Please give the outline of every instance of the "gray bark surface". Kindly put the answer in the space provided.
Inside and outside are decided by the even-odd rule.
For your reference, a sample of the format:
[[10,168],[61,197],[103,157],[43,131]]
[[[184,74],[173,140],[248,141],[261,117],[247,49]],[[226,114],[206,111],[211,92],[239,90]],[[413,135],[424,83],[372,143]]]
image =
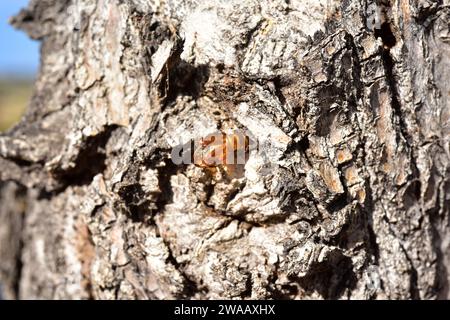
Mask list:
[[[41,42],[41,66],[32,100],[22,121],[10,131],[0,135],[0,278],[6,298],[91,299],[195,299],[214,298],[237,299],[449,299],[450,233],[449,225],[450,9],[449,0],[340,0],[230,0],[169,0],[163,1],[123,0],[34,0],[11,21],[14,25]],[[196,165],[174,165],[169,155],[180,139],[198,138],[216,130],[245,129],[275,142],[269,164],[253,153],[239,176],[221,178]]]

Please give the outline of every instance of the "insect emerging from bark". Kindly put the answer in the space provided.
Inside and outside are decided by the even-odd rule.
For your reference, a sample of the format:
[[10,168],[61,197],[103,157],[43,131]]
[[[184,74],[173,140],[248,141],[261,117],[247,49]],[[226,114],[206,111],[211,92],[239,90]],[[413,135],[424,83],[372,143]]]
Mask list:
[[242,133],[233,132],[232,134],[216,133],[200,139],[196,142],[193,156],[194,164],[199,167],[204,168],[213,173],[217,173],[218,170],[223,171],[228,175],[234,175],[239,167],[242,169],[248,159],[250,146],[250,140],[248,136]]

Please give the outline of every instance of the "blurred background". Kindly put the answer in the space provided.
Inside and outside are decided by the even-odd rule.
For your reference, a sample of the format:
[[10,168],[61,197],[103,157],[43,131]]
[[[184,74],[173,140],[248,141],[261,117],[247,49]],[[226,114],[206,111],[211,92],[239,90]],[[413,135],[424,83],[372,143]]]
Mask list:
[[19,121],[28,103],[31,96],[33,83],[38,69],[39,59],[39,42],[31,40],[24,32],[16,30],[8,23],[10,17],[19,12],[21,8],[25,8],[29,0],[0,0],[0,132],[6,131]]

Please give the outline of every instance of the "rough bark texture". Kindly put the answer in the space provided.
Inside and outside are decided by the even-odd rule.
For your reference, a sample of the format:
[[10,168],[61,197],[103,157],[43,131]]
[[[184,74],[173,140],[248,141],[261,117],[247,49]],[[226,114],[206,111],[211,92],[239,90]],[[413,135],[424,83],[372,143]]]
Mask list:
[[[132,299],[209,298],[257,299],[261,298],[424,299],[449,298],[450,234],[449,223],[450,13],[449,0],[289,0],[230,0],[122,0],[34,0],[12,22],[41,43],[41,67],[33,99],[21,123],[0,137],[0,274],[6,298]],[[195,165],[173,165],[169,155],[181,139],[198,138],[215,130],[248,129],[257,137],[275,141],[269,163],[258,154],[252,154],[239,177],[217,176]]]

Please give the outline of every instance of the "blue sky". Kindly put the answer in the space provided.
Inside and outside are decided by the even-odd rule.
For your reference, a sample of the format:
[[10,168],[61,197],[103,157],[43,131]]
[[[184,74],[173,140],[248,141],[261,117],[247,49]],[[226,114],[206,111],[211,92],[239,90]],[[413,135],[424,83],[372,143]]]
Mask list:
[[29,0],[0,0],[0,75],[17,76],[34,76],[38,69],[39,57],[39,42],[31,40],[24,32],[16,30],[8,24],[9,17],[19,12],[21,8],[25,7]]

